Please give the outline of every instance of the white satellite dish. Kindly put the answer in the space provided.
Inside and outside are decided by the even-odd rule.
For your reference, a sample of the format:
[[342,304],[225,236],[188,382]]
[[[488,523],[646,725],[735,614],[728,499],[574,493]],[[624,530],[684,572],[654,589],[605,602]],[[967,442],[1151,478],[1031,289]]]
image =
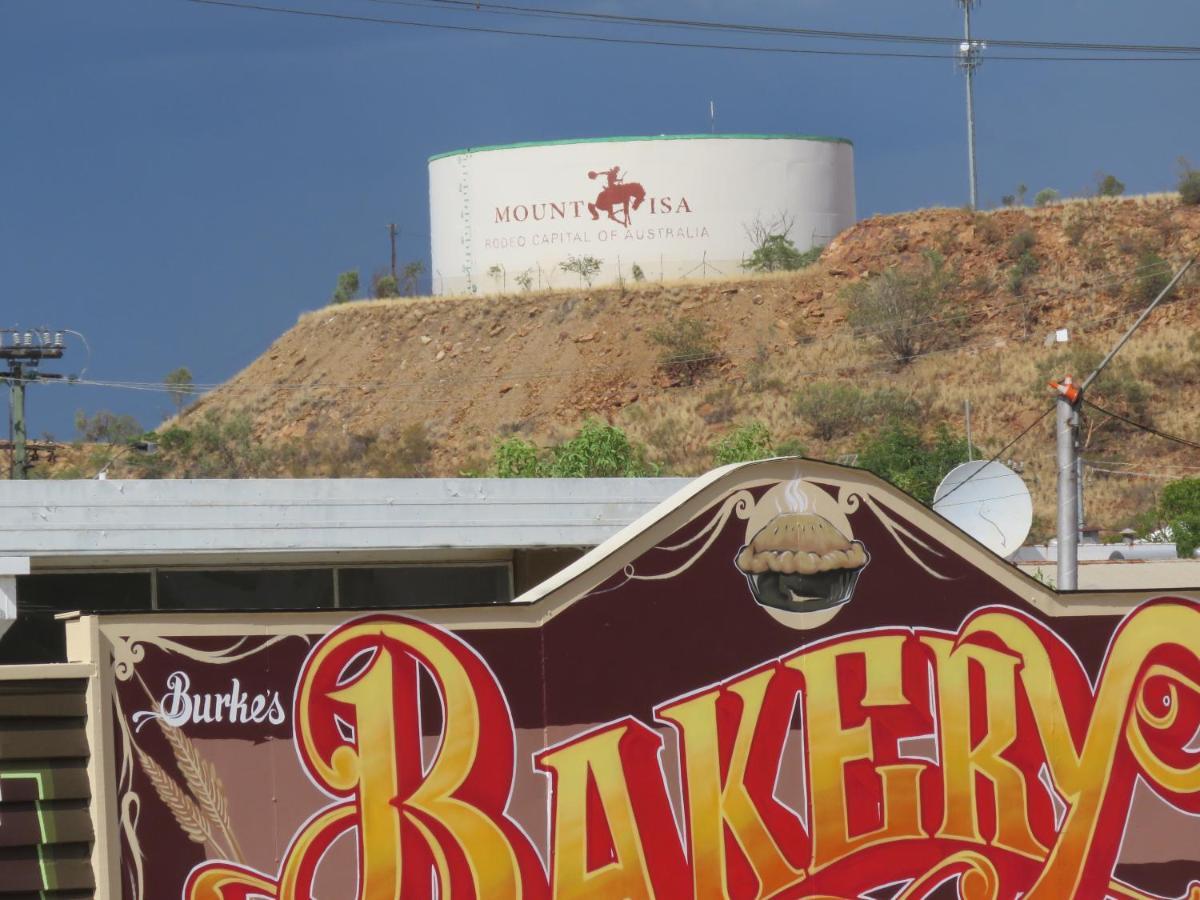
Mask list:
[[1032,503],[1029,491],[1017,472],[998,462],[974,461],[959,465],[946,476],[936,490],[932,507],[937,512],[998,555],[1009,557],[1018,550],[1028,535],[1032,524]]

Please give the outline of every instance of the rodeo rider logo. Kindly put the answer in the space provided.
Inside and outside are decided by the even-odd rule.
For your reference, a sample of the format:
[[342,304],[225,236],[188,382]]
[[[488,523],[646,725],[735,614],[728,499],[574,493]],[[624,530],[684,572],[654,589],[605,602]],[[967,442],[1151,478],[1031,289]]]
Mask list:
[[693,210],[686,196],[650,196],[640,182],[628,180],[619,165],[600,171],[588,171],[587,175],[590,180],[604,179],[603,185],[593,200],[567,200],[521,203],[495,207],[493,224],[503,224],[580,219],[586,214],[594,221],[599,221],[602,213],[610,220],[625,228],[632,227],[632,214],[647,205],[649,214],[690,214]]

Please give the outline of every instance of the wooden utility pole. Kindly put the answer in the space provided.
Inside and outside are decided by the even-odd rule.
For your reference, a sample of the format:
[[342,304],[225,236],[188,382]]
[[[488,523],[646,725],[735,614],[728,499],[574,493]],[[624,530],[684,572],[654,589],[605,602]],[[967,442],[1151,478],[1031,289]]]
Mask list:
[[390,269],[393,280],[398,286],[396,243],[398,233],[398,229],[396,223],[389,223],[387,227],[389,233],[391,254],[390,256],[391,262]]

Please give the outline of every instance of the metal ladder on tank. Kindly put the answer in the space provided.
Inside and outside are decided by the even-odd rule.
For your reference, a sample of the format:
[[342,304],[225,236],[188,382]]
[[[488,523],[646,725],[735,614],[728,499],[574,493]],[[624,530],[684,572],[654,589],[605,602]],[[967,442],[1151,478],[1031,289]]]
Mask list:
[[476,286],[473,279],[473,242],[470,183],[470,151],[458,155],[457,160],[459,180],[458,188],[460,196],[460,243],[463,248],[462,272],[466,280],[466,292],[476,293]]

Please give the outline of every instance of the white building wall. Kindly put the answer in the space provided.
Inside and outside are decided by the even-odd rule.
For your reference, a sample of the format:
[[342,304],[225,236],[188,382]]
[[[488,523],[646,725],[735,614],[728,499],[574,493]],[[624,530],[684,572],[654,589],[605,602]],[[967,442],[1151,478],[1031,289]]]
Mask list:
[[[734,275],[755,247],[747,233],[757,222],[771,227],[782,219],[791,225],[789,236],[801,251],[826,242],[855,221],[853,147],[843,139],[782,136],[699,135],[601,139],[472,149],[433,157],[429,162],[433,291],[437,294],[517,292],[525,288],[580,286],[581,275],[561,269],[569,258],[593,257],[602,263],[592,282],[599,284],[632,279],[635,263],[648,280]],[[613,168],[613,190],[605,193]]]

